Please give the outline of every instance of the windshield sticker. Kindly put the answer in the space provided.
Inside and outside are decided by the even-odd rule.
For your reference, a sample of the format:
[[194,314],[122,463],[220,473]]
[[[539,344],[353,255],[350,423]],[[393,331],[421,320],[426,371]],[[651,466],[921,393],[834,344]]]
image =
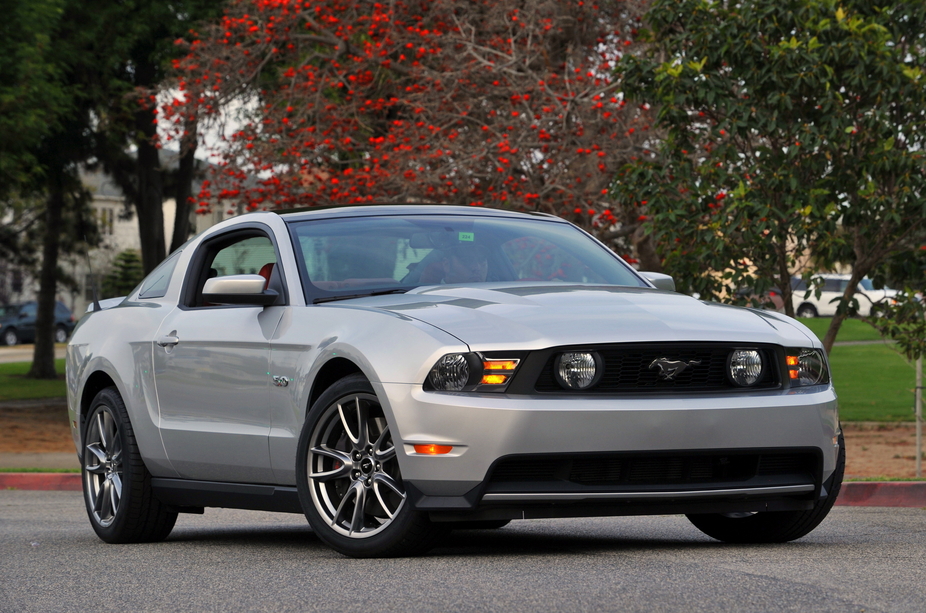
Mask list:
[[459,232],[458,237],[459,242],[474,242],[474,233],[468,232]]

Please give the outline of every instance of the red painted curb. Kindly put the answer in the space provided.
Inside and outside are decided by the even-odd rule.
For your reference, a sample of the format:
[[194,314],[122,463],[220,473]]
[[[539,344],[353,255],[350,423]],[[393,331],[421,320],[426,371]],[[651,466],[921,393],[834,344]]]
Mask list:
[[78,491],[82,489],[81,477],[80,473],[0,473],[0,489],[59,491]]
[[926,507],[926,482],[847,482],[842,484],[842,488],[835,504],[837,506],[908,507]]

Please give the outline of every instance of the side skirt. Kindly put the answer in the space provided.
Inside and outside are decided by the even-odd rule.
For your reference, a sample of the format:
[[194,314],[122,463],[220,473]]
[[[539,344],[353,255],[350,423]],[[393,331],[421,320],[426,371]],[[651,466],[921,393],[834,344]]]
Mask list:
[[175,507],[178,512],[201,513],[204,507],[217,507],[302,514],[303,510],[299,502],[296,488],[292,487],[163,478],[152,478],[151,484],[155,494],[161,502]]

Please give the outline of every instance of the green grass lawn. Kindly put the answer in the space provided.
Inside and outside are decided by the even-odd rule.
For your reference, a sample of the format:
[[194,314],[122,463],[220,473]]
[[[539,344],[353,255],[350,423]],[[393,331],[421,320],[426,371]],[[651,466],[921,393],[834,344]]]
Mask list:
[[29,379],[24,376],[29,370],[32,362],[24,362],[4,364],[0,364],[0,400],[13,400],[43,398],[60,397],[66,396],[66,385],[63,377],[65,370],[65,360],[59,358],[56,362],[56,369],[59,374],[59,380],[43,380]]
[[872,345],[842,346],[834,347],[830,357],[833,381],[839,398],[840,417],[844,421],[913,421],[915,367],[889,345],[874,344]]
[[[836,342],[855,341],[881,340],[882,336],[875,328],[861,320],[857,319],[847,319],[842,324],[836,338]],[[825,318],[799,318],[799,321],[811,329],[818,338],[822,341],[830,324],[832,318],[827,317]]]
[[[840,416],[843,421],[911,421],[915,418],[913,413],[915,378],[915,367],[888,344],[874,344],[853,346],[834,346],[830,359],[834,385],[839,396]],[[880,332],[860,319],[846,319],[841,327],[836,339],[837,343],[851,341],[883,341]],[[822,340],[831,322],[831,318],[800,318],[802,322]]]

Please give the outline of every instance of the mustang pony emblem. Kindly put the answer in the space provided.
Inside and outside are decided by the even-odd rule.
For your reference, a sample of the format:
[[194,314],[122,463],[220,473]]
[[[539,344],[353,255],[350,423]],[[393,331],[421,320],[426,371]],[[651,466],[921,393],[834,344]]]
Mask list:
[[701,360],[692,360],[688,362],[673,360],[662,357],[652,361],[648,368],[651,370],[658,367],[659,369],[659,376],[664,380],[674,380],[676,376],[680,374],[690,366],[701,364]]

